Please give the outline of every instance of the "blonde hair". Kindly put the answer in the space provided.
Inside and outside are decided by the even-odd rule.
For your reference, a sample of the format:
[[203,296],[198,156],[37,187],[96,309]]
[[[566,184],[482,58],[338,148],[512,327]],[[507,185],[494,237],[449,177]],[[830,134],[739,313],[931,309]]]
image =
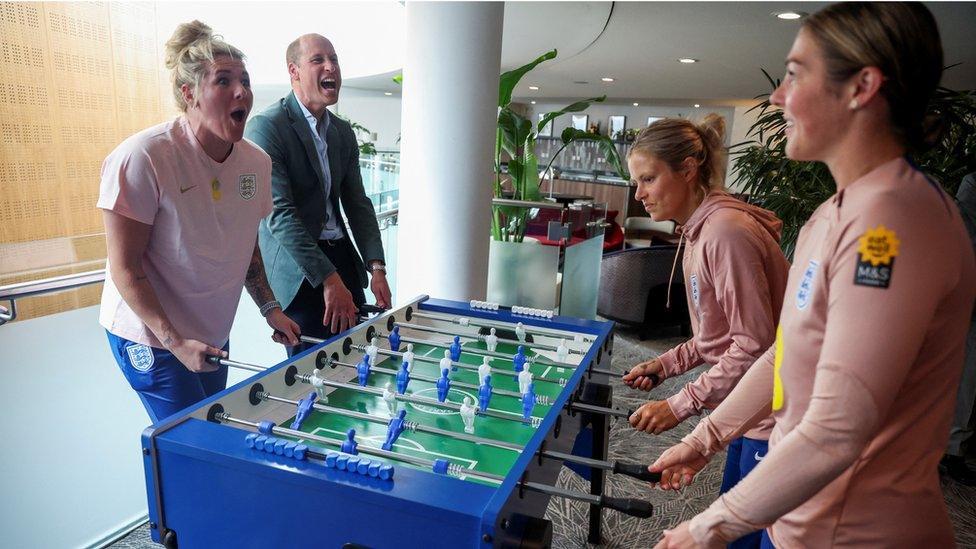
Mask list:
[[930,142],[933,136],[925,121],[928,104],[939,83],[943,69],[943,52],[937,23],[929,10],[919,2],[849,2],[830,5],[805,19],[802,25],[822,50],[828,75],[834,82],[843,82],[865,67],[871,66],[879,68],[885,78],[879,93],[887,100],[893,129],[909,148],[921,148]]
[[698,168],[698,183],[704,192],[724,188],[726,152],[724,145],[725,121],[723,117],[715,113],[709,113],[699,125],[688,120],[679,118],[667,118],[656,121],[639,133],[628,153],[628,158],[636,154],[646,154],[666,163],[673,171],[680,171],[686,158],[693,158]]
[[165,67],[170,70],[174,96],[178,108],[185,113],[188,107],[181,89],[185,83],[195,90],[206,73],[209,64],[213,62],[215,56],[224,55],[243,61],[245,57],[241,50],[225,42],[220,35],[214,35],[211,28],[197,19],[189,23],[180,24],[165,45]]

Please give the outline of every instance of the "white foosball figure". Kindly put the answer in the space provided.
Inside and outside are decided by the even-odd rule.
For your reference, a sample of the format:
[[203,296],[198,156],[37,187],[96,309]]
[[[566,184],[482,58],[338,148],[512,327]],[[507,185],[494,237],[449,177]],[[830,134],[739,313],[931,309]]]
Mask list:
[[408,363],[408,372],[412,372],[414,365],[414,355],[413,348],[414,348],[412,343],[408,343],[406,349],[402,357],[402,362]]
[[496,330],[493,326],[490,330],[489,335],[485,336],[485,341],[487,350],[491,352],[495,352],[497,347],[498,342],[498,338],[496,334]]
[[376,366],[377,362],[377,356],[379,348],[376,344],[376,337],[374,336],[370,341],[368,346],[365,348],[366,353],[370,358],[370,366]]
[[313,386],[317,394],[317,399],[320,403],[324,404],[328,402],[328,400],[325,394],[325,387],[323,379],[320,375],[321,370],[313,368],[312,373],[309,379],[309,383]]
[[395,397],[395,393],[391,389],[391,385],[388,381],[383,389],[382,399],[386,402],[388,407],[389,411],[391,417],[396,416],[398,409],[398,402]]
[[569,349],[566,345],[566,339],[561,339],[559,345],[556,350],[557,357],[557,361],[565,363],[567,361],[569,353]]
[[474,424],[476,409],[474,405],[474,402],[471,396],[465,396],[460,408],[460,415],[464,424],[464,431],[469,434],[474,433]]
[[518,374],[518,378],[519,388],[520,394],[525,395],[529,391],[529,387],[532,382],[532,375],[527,366]]
[[520,342],[525,342],[526,336],[526,331],[522,322],[518,322],[516,326],[515,331],[517,337]]
[[450,357],[450,349],[445,349],[443,353],[443,358],[439,361],[439,365],[441,372],[445,369],[450,371],[452,367],[452,361]]
[[483,385],[486,377],[490,375],[491,371],[490,358],[484,355],[482,364],[478,367],[479,382],[479,386]]

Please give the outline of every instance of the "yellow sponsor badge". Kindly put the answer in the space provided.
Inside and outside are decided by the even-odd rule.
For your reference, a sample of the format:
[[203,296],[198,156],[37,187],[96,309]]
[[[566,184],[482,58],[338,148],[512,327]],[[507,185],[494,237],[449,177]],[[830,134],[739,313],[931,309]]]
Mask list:
[[887,229],[882,224],[874,229],[869,229],[860,237],[855,270],[854,284],[885,289],[889,287],[892,275],[895,259],[899,252],[900,242],[894,231]]
[[219,201],[221,197],[220,184],[219,180],[215,177],[210,183],[212,194],[212,199],[215,201]]
[[776,338],[775,358],[774,363],[774,383],[772,405],[772,410],[776,411],[782,408],[784,401],[784,391],[781,376],[781,368],[783,360],[783,338],[782,327],[777,327]]

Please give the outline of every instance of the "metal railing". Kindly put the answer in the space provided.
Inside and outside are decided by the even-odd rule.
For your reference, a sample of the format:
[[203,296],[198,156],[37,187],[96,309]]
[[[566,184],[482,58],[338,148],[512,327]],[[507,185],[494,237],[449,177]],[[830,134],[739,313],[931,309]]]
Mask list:
[[[9,301],[9,307],[0,306],[0,326],[17,318],[16,300],[67,291],[104,282],[106,274],[106,269],[101,269],[25,282],[17,283],[4,286],[0,286],[0,301]],[[376,218],[382,230],[397,223],[399,210],[395,208],[376,213]]]

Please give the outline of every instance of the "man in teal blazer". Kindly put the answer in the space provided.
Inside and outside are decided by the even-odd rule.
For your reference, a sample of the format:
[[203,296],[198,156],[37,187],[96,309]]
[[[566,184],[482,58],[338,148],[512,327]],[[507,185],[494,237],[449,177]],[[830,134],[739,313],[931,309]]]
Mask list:
[[[326,107],[337,102],[342,79],[337,56],[330,41],[319,35],[304,35],[290,44],[286,54],[293,92],[248,121],[245,136],[263,149],[272,159],[273,212],[262,223],[259,230],[259,242],[272,289],[287,315],[298,323],[304,335],[325,338],[342,331],[355,324],[358,307],[365,303],[367,272],[371,274],[371,289],[381,307],[390,308],[390,291],[386,278],[382,243],[373,205],[365,194],[360,173],[357,140],[349,124],[329,112]],[[352,243],[348,230],[340,215],[340,206],[345,213],[358,250]],[[289,348],[289,355],[299,352],[308,345]]]

